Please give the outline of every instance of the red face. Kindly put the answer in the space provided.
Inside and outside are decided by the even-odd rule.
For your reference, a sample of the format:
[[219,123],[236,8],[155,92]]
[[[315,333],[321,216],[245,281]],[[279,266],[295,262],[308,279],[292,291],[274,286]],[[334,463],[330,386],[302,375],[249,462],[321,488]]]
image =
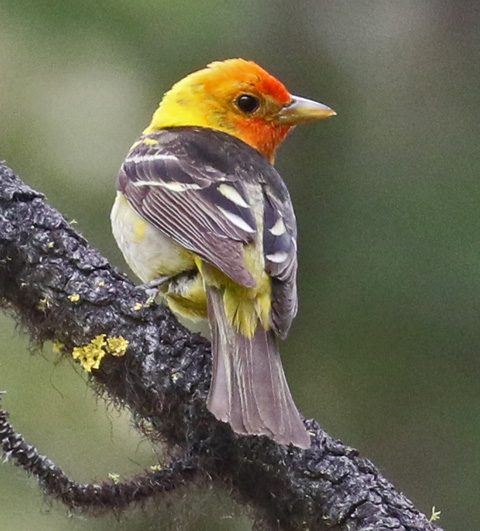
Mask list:
[[255,63],[241,59],[232,59],[227,61],[212,63],[204,72],[202,85],[212,104],[216,110],[215,114],[221,126],[259,151],[272,161],[276,150],[280,144],[285,138],[293,124],[284,124],[279,122],[277,118],[282,109],[292,103],[292,97],[283,84]]
[[275,152],[292,127],[299,123],[324,118],[335,114],[332,110],[322,104],[291,95],[282,83],[254,62],[238,59],[232,59],[213,63],[206,68],[193,73],[180,81],[166,94],[145,133],[151,132],[164,127],[187,126],[199,126],[219,130],[235,136],[252,146],[273,162]]

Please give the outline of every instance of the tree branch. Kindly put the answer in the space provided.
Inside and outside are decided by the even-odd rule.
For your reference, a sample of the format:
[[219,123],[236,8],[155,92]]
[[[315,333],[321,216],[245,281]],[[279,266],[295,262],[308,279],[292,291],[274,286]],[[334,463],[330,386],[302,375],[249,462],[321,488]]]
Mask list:
[[[50,340],[62,343],[64,354],[70,354],[74,347],[85,346],[98,335],[126,338],[129,342],[127,353],[119,358],[106,354],[98,368],[92,371],[92,383],[117,403],[129,408],[149,439],[165,441],[177,457],[163,474],[150,473],[132,481],[142,486],[142,496],[124,495],[117,509],[157,492],[165,493],[188,481],[212,481],[227,489],[235,499],[256,509],[260,525],[273,529],[294,530],[431,530],[438,529],[381,475],[371,462],[358,456],[356,451],[333,439],[313,420],[304,421],[314,441],[308,451],[279,446],[266,438],[237,436],[227,425],[217,421],[206,409],[205,402],[210,380],[210,345],[205,339],[181,326],[167,308],[149,303],[147,294],[120,274],[69,225],[62,216],[45,202],[43,196],[20,181],[8,167],[0,163],[0,304],[14,312],[19,321],[29,329],[33,340],[38,343]],[[37,476],[47,491],[78,510],[90,510],[94,507],[115,508],[113,504],[102,504],[105,484],[96,491],[85,485],[83,490],[16,434],[4,414],[0,416],[0,441],[7,456]],[[60,478],[64,488],[52,488],[45,475]],[[88,491],[88,496],[65,496],[73,490]]]
[[164,494],[184,485],[195,478],[198,469],[194,459],[176,460],[168,467],[153,470],[130,480],[121,482],[113,480],[99,484],[79,484],[72,480],[58,467],[50,460],[44,456],[39,455],[37,449],[25,442],[22,436],[17,433],[8,421],[8,413],[0,409],[0,443],[6,459],[11,460],[18,466],[22,467],[37,478],[45,492],[49,495],[60,500],[72,510],[79,509],[100,514],[109,510],[117,512],[135,502],[141,502],[155,494]]

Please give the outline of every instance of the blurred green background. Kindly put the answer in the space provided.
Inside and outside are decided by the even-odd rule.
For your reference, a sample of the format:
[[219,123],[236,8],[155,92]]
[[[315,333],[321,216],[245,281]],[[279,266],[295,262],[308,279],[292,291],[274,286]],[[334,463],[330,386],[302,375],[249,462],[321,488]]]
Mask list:
[[[300,313],[281,351],[293,393],[302,412],[319,420],[329,433],[361,451],[426,514],[433,506],[442,511],[441,526],[453,530],[478,528],[480,476],[480,178],[480,5],[474,2],[408,1],[314,1],[268,0],[138,1],[0,0],[0,156],[70,219],[77,219],[79,230],[122,270],[127,270],[109,230],[109,212],[114,196],[114,176],[131,144],[148,121],[164,91],[183,76],[213,60],[239,56],[255,60],[285,82],[291,92],[325,102],[339,114],[326,122],[299,127],[280,150],[277,166],[290,187],[299,223]],[[0,319],[0,388],[9,391],[3,401],[17,430],[79,481],[102,480],[110,473],[129,476],[156,462],[155,451],[129,427],[129,417],[106,407],[86,386],[84,374],[49,351],[30,356],[28,341],[8,315]],[[171,524],[182,530],[250,530],[252,521],[221,492],[181,493],[158,513],[156,502],[129,512],[121,520],[70,515],[59,505],[46,502],[35,483],[21,471],[7,464],[0,467],[0,516],[2,530],[56,530],[162,529]]]

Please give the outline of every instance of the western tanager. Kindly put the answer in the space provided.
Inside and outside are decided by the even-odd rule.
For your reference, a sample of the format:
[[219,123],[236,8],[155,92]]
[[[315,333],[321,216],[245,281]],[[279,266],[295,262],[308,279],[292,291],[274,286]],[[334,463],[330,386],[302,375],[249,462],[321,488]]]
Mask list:
[[213,373],[207,406],[217,419],[229,423],[234,431],[241,434],[266,435],[278,443],[309,448],[310,439],[290,393],[277,349],[277,338],[285,338],[297,310],[296,274],[297,270],[297,230],[293,208],[286,185],[272,165],[277,148],[296,124],[329,117],[336,113],[323,104],[291,95],[283,84],[255,63],[240,58],[213,63],[179,81],[164,96],[149,125],[132,147],[118,174],[117,195],[111,216],[114,236],[130,267],[144,283],[156,282],[171,310],[191,319],[208,319],[212,335]]

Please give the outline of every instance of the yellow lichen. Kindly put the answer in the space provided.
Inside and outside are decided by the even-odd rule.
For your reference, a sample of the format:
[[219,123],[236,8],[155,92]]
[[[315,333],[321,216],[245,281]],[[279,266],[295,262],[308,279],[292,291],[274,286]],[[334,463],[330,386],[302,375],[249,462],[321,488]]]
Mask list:
[[134,305],[133,310],[136,311],[140,310],[143,306],[143,304],[139,302],[138,302]]
[[155,301],[155,297],[149,296],[151,297],[148,297],[145,303],[145,306],[148,307],[152,305]]
[[52,349],[54,353],[61,353],[63,350],[65,346],[63,343],[59,342],[54,342],[52,345]]
[[431,518],[430,516],[429,522],[431,523],[439,520],[441,515],[441,511],[437,511],[434,505],[432,508]]
[[155,472],[157,471],[161,471],[163,467],[161,465],[157,464],[158,465],[154,465],[150,466],[150,470]]
[[109,473],[108,475],[109,479],[110,479],[116,484],[118,484],[120,481],[120,475],[116,473]]
[[129,341],[121,336],[117,337],[107,338],[107,352],[112,355],[118,357],[122,356],[126,353],[129,343]]
[[45,311],[50,305],[49,301],[45,298],[41,298],[43,299],[40,299],[36,306],[38,310],[43,311]]
[[107,353],[103,347],[106,346],[105,338],[105,334],[97,336],[88,344],[82,347],[74,347],[72,354],[73,358],[79,361],[87,372],[91,372],[94,369],[98,369],[103,358]]
[[129,341],[122,337],[112,337],[106,338],[106,334],[101,334],[92,339],[90,343],[81,347],[74,347],[72,354],[73,358],[79,361],[87,372],[91,372],[94,369],[99,369],[102,359],[108,354],[115,356],[123,356],[127,350]]
[[80,295],[78,294],[73,294],[69,296],[68,297],[71,302],[78,302],[80,299]]
[[99,283],[98,281],[98,285],[99,287],[103,287],[105,286],[105,282],[104,281],[100,281]]

